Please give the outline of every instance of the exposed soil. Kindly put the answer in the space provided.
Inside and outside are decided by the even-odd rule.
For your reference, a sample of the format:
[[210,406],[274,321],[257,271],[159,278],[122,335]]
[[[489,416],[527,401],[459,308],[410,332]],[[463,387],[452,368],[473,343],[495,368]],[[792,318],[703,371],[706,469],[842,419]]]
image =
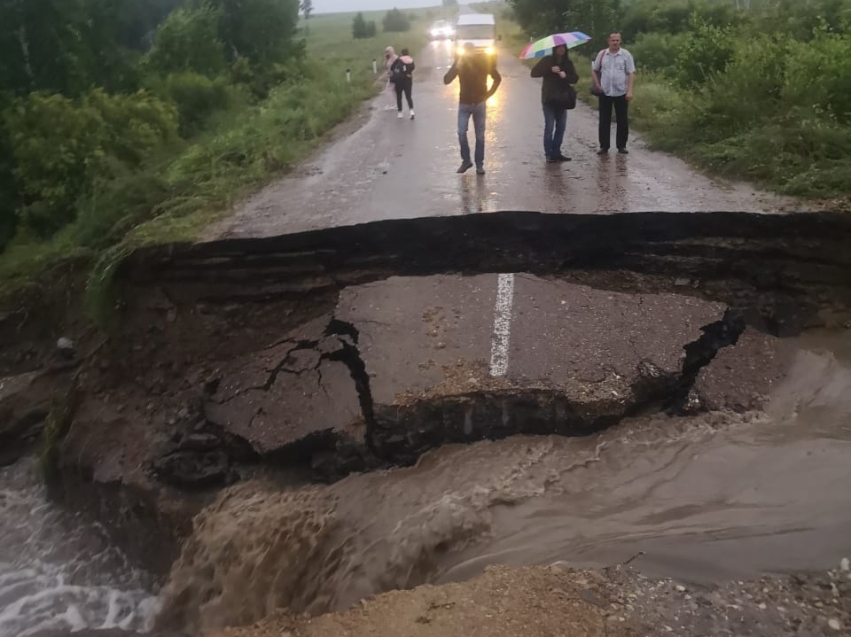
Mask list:
[[751,635],[758,637],[847,635],[851,620],[851,579],[846,571],[764,578],[696,590],[671,581],[650,579],[627,567],[615,567],[601,571],[578,571],[558,565],[548,567],[511,569],[506,567],[489,567],[482,576],[466,583],[439,586],[423,586],[410,591],[388,593],[364,601],[351,610],[312,618],[281,613],[250,627],[224,631],[226,637],[382,637],[393,634],[414,637],[522,636],[535,637],[569,636],[646,637],[671,634],[686,637],[713,635]]
[[[56,340],[40,340],[7,320],[3,340],[33,353],[8,366],[4,387],[45,385],[45,392],[5,392],[0,403],[9,415],[4,448],[7,463],[28,450],[39,437],[49,398],[61,398],[72,382],[83,399],[57,455],[65,501],[104,520],[135,560],[163,574],[171,563],[194,515],[223,487],[271,469],[293,483],[334,479],[350,471],[411,463],[424,451],[440,444],[522,432],[588,434],[641,409],[752,408],[770,380],[782,374],[782,356],[769,338],[796,334],[809,327],[845,325],[851,305],[851,219],[826,213],[774,216],[721,213],[688,214],[558,215],[499,213],[482,216],[390,221],[254,241],[227,241],[135,254],[121,271],[124,304],[119,328],[106,335],[71,326],[72,351],[56,351]],[[531,317],[544,317],[524,341],[560,324],[560,305],[545,305],[558,296],[587,314],[586,331],[602,325],[602,341],[561,331],[566,347],[581,351],[572,368],[539,355],[514,354],[519,376],[495,381],[486,373],[493,299],[459,290],[456,309],[425,299],[419,314],[392,314],[431,293],[404,283],[367,285],[396,276],[459,273],[458,285],[475,284],[473,273],[526,271],[535,277],[517,279]],[[721,358],[725,372],[702,371],[718,350],[733,345],[746,325],[757,332]],[[601,352],[608,334],[622,334],[630,324],[636,331],[618,351]],[[704,318],[688,318],[663,298],[692,299]],[[597,375],[613,361],[632,361],[608,375]],[[400,358],[393,349],[396,339],[415,349]],[[393,359],[412,363],[410,373],[386,366]],[[459,316],[481,318],[482,325],[464,325]],[[269,406],[250,398],[250,386],[258,399],[268,392]],[[612,294],[625,299],[602,311]],[[450,293],[445,280],[435,298]],[[385,295],[397,306],[380,306]]]

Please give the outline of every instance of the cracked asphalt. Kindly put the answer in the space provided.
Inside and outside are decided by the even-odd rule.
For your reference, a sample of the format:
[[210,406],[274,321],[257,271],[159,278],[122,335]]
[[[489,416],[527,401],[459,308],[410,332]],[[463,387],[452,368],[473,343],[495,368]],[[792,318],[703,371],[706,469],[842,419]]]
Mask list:
[[[583,434],[595,432],[648,405],[688,395],[700,372],[729,341],[717,341],[713,330],[730,328],[737,339],[745,324],[728,323],[725,304],[674,294],[622,293],[524,274],[483,274],[474,276],[395,277],[342,290],[333,313],[304,324],[268,348],[243,355],[222,370],[205,405],[205,418],[228,433],[247,441],[258,455],[289,451],[307,445],[299,454],[314,464],[323,463],[326,477],[387,463],[409,464],[425,451],[441,444],[503,437],[517,432]],[[722,409],[731,395],[738,403],[756,404],[784,368],[769,364],[778,346],[774,341],[750,336],[742,342],[754,342],[726,357],[724,369],[699,379],[708,399]],[[350,451],[360,458],[351,465]]]

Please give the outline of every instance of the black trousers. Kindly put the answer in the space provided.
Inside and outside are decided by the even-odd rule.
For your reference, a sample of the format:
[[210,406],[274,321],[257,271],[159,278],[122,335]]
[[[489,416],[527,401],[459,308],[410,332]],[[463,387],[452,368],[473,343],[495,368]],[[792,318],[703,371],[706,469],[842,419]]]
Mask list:
[[412,96],[412,83],[411,79],[406,81],[398,82],[395,85],[397,104],[397,108],[400,112],[403,107],[402,98],[403,92],[406,98],[408,106],[412,110],[414,107]]
[[613,97],[603,95],[599,97],[599,140],[600,148],[608,150],[610,145],[612,106],[614,106],[617,120],[616,143],[618,149],[625,148],[627,144],[629,132],[628,121],[628,103],[625,95]]

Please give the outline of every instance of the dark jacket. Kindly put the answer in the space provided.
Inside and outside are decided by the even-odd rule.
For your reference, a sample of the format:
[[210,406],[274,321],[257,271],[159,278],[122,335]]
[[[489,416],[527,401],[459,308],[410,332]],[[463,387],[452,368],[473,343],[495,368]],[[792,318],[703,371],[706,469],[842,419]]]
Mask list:
[[412,74],[415,69],[415,64],[412,58],[405,56],[399,56],[390,67],[390,77],[392,82],[399,84],[403,84],[407,82],[412,82]]
[[[467,105],[473,105],[485,102],[497,91],[502,79],[496,67],[495,61],[488,56],[480,55],[473,55],[456,60],[444,77],[444,84],[449,85],[457,76],[460,84],[459,103]],[[489,75],[493,78],[493,84],[489,90],[487,86],[487,79]]]
[[[532,78],[543,78],[542,89],[542,103],[546,104],[552,99],[564,95],[567,85],[575,84],[579,78],[573,63],[566,56],[559,61],[555,55],[548,55],[541,59],[531,71]],[[552,66],[559,66],[566,74],[566,78],[561,78],[559,75],[552,72]]]

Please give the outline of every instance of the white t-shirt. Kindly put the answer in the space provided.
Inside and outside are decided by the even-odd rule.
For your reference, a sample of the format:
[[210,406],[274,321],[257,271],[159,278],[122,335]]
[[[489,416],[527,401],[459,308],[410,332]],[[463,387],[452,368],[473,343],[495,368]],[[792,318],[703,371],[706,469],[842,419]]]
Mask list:
[[626,49],[621,49],[616,53],[612,54],[608,48],[603,52],[599,53],[592,64],[592,69],[600,74],[600,80],[603,91],[606,96],[614,97],[626,94],[628,85],[627,80],[628,74],[635,73],[635,64],[632,56]]

